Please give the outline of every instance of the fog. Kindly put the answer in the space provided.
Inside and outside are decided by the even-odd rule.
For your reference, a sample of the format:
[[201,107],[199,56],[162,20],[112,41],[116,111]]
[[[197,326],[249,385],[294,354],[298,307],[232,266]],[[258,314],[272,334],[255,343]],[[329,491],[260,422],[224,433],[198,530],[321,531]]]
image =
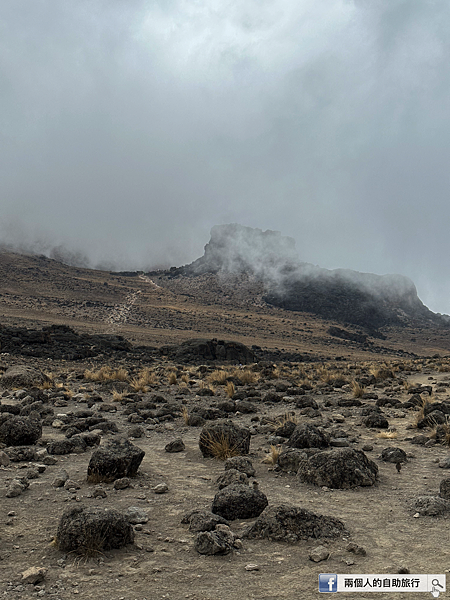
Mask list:
[[448,31],[450,4],[443,0],[286,0],[277,2],[238,0],[72,1],[16,0],[0,4],[0,243],[61,257],[70,255],[85,264],[122,269],[144,269],[188,263],[202,255],[212,225],[232,222],[293,236],[300,259],[329,269],[344,268],[377,273],[400,273],[413,279],[423,302],[433,310],[450,314],[450,237],[447,231],[450,220],[449,184],[450,174],[450,53]]

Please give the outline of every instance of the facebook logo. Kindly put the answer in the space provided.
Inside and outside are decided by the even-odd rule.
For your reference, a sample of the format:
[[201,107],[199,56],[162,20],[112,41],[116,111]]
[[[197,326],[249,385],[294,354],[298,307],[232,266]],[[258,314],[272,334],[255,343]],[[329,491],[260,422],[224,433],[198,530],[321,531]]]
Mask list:
[[319,574],[319,592],[337,592],[337,574]]

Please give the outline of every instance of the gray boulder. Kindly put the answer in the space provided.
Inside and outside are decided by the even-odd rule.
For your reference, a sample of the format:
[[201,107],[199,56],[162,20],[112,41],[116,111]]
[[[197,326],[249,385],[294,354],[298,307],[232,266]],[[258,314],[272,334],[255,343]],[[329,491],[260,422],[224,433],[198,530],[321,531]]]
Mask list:
[[116,510],[93,507],[71,507],[64,512],[59,523],[56,538],[56,544],[59,550],[65,552],[72,552],[88,556],[94,556],[104,551],[120,548],[134,542],[134,534],[132,526],[124,514]]
[[300,540],[306,540],[310,538],[335,538],[347,533],[343,522],[333,517],[318,515],[303,508],[284,504],[278,506],[268,507],[264,511],[258,518],[244,533],[244,537],[251,538],[265,538],[276,541],[284,541],[294,543]]
[[145,453],[142,449],[138,448],[125,438],[115,438],[110,440],[103,446],[101,446],[93,452],[88,466],[87,477],[87,481],[92,483],[105,482],[111,482],[117,479],[125,477],[135,477]]
[[294,448],[324,448],[329,446],[330,439],[327,433],[324,432],[312,425],[297,425],[287,443],[288,446]]
[[359,486],[370,486],[374,484],[377,478],[378,466],[372,461],[361,451],[348,448],[343,449],[324,451],[314,454],[307,459],[302,458],[299,463],[298,476],[303,482],[321,486],[326,486],[330,488],[343,489]]
[[4,388],[27,388],[35,386],[40,386],[46,382],[50,382],[50,378],[41,371],[32,367],[17,365],[8,368],[1,378],[0,383]]
[[197,534],[194,544],[195,549],[199,554],[206,555],[224,555],[229,554],[233,550],[235,539],[231,531],[223,530],[219,530],[217,531],[202,531]]
[[386,462],[395,463],[402,463],[407,462],[407,457],[406,452],[399,448],[395,447],[389,447],[382,450],[381,459]]
[[35,444],[42,434],[42,426],[40,422],[33,420],[28,417],[12,416],[3,423],[0,427],[0,442],[4,443],[7,446],[22,446]]
[[289,472],[293,472],[297,473],[299,466],[300,460],[303,458],[307,458],[307,454],[303,451],[299,449],[291,448],[281,452],[278,458],[278,464],[282,471]]
[[182,524],[189,524],[189,530],[193,532],[208,531],[212,531],[220,524],[227,525],[230,523],[225,519],[209,511],[196,509],[186,514],[182,520]]
[[230,521],[238,519],[245,519],[258,517],[268,504],[267,496],[258,490],[250,488],[248,485],[240,484],[233,484],[224,488],[215,495],[213,502],[211,511]]
[[450,510],[450,502],[442,497],[436,496],[418,496],[413,502],[412,507],[414,511],[419,513],[422,516],[438,516],[443,514]]

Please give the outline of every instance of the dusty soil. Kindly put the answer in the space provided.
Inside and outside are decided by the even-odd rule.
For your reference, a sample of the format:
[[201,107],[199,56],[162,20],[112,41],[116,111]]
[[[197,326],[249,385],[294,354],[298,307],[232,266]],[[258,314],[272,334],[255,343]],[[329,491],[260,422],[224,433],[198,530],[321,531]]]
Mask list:
[[[300,422],[308,422],[342,428],[356,441],[350,446],[360,449],[370,442],[374,449],[366,454],[379,465],[379,481],[375,486],[350,490],[328,490],[301,483],[296,476],[277,471],[262,462],[269,448],[270,433],[252,435],[250,455],[261,490],[267,495],[270,505],[288,503],[342,519],[350,533],[350,537],[331,541],[311,540],[295,544],[243,539],[243,549],[226,556],[200,556],[193,548],[194,534],[180,523],[184,514],[194,508],[209,508],[217,488],[214,481],[223,470],[223,463],[214,459],[203,459],[198,447],[200,428],[186,426],[182,417],[152,427],[143,423],[146,436],[133,442],[147,452],[132,488],[116,491],[111,484],[101,484],[108,494],[106,499],[92,498],[94,486],[86,483],[86,472],[91,452],[57,457],[57,464],[48,467],[19,498],[5,498],[7,482],[29,467],[29,463],[14,463],[0,469],[1,510],[0,559],[0,593],[9,600],[40,597],[89,599],[100,593],[102,598],[118,600],[150,599],[233,600],[240,598],[271,600],[318,597],[318,574],[322,572],[353,573],[395,573],[404,566],[412,573],[442,573],[448,570],[449,521],[447,516],[414,518],[410,503],[418,495],[438,494],[440,482],[447,474],[436,462],[449,455],[448,448],[438,445],[427,447],[413,445],[407,440],[418,432],[407,428],[414,419],[415,411],[384,409],[390,425],[398,430],[398,439],[379,439],[376,431],[361,426],[360,408],[326,407],[327,401],[353,397],[349,391],[319,387],[310,392],[319,405],[322,417],[311,419],[305,416],[288,400],[274,405],[260,403],[256,415],[274,417],[292,409]],[[148,511],[149,520],[136,535],[135,544],[124,549],[108,552],[87,560],[60,552],[51,545],[62,513],[70,504],[123,508],[138,506]],[[50,364],[58,382],[64,382],[64,389],[87,394],[97,393],[117,411],[101,413],[116,422],[122,435],[131,426],[123,412],[126,405],[112,402],[111,387],[77,378],[85,365]],[[214,397],[198,398],[198,384],[169,386],[162,381],[141,397],[150,397],[156,393],[191,410],[196,405],[213,406],[227,397],[223,386],[217,386]],[[412,383],[433,384],[438,400],[447,400],[446,387],[435,387],[439,381],[447,385],[448,374],[433,371],[433,365],[424,364],[421,372],[404,372],[401,377]],[[405,450],[410,458],[398,474],[395,465],[378,460],[382,448],[396,446]],[[21,572],[31,566],[46,567],[48,572],[44,583],[36,587],[20,584]],[[406,401],[408,394],[404,386],[393,380],[367,390]],[[51,482],[62,467],[81,487],[76,493],[52,487]],[[309,560],[309,551],[324,542],[331,554],[329,560],[317,564]],[[170,454],[164,451],[165,444],[180,435],[186,446],[185,452]],[[355,556],[344,549],[349,539],[366,548],[367,556]],[[55,413],[68,413],[87,406],[69,400],[66,406],[55,407]],[[58,429],[46,426],[43,435],[44,440],[64,438]],[[237,424],[251,426],[254,415],[235,415],[231,416]],[[152,490],[160,482],[168,484],[169,492],[160,496]],[[251,521],[232,522],[232,530],[238,533]],[[3,366],[21,361],[2,356]],[[336,414],[347,413],[343,423],[335,423]],[[259,571],[246,571],[247,564],[258,564]],[[268,390],[275,380],[258,382]],[[381,597],[399,598],[401,594],[380,594]],[[18,402],[8,396],[3,403]],[[360,598],[371,597],[361,592]]]

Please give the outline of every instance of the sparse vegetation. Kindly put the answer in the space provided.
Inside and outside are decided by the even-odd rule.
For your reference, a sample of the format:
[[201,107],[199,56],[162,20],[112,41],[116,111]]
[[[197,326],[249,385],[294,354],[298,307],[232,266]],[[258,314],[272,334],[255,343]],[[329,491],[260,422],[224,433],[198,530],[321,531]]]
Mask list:
[[224,461],[229,458],[240,455],[239,449],[235,446],[231,444],[229,439],[226,435],[222,434],[217,436],[213,436],[210,434],[206,434],[203,439],[203,442],[215,459]]
[[269,464],[273,466],[277,464],[280,453],[281,455],[282,449],[281,445],[271,445],[270,449],[266,456],[261,463],[265,464]]
[[228,381],[226,385],[226,393],[229,398],[231,398],[234,396],[235,392],[235,387],[232,381]]
[[102,366],[101,368],[95,371],[89,370],[85,370],[84,374],[84,378],[90,381],[101,382],[116,381],[120,381],[124,382],[128,380],[128,371],[123,368],[113,369],[108,366]]
[[350,385],[351,385],[351,388],[353,395],[354,398],[361,398],[364,394],[366,390],[364,386],[360,384],[357,380],[353,380]]

